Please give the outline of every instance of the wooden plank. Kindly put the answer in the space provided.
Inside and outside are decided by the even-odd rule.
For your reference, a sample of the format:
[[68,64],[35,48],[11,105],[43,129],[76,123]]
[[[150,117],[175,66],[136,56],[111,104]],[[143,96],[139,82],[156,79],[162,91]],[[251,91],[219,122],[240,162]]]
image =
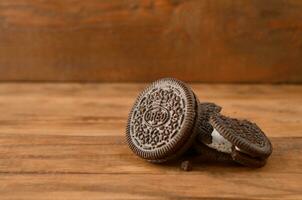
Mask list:
[[37,174],[17,175],[0,175],[0,181],[1,185],[0,189],[1,193],[1,199],[5,200],[18,199],[47,200],[54,199],[58,200],[73,199],[79,200],[86,199],[170,199],[244,199],[248,200],[257,199],[301,199],[301,178],[301,174],[284,174],[272,173],[263,175],[260,173],[254,173],[249,170],[242,173],[229,173],[222,170],[216,173],[211,173],[207,171],[200,171],[199,174],[194,174],[183,172],[176,174],[146,175],[142,174],[116,174],[112,175],[104,174],[81,174],[74,175],[70,174],[56,175],[41,175]]
[[271,139],[274,150],[266,166],[259,169],[252,169],[233,164],[215,163],[195,163],[193,172],[184,172],[180,170],[178,161],[167,164],[159,165],[149,163],[135,156],[126,145],[124,139],[124,130],[128,112],[136,96],[146,84],[29,84],[1,83],[0,88],[0,144],[0,188],[1,200],[21,199],[44,200],[54,199],[58,200],[69,199],[302,199],[301,183],[302,175],[302,86],[298,85],[213,85],[193,84],[192,87],[201,101],[213,101],[223,106],[223,113],[237,117],[245,117],[258,123]]
[[[99,136],[95,137],[49,136],[35,136],[1,136],[0,139],[0,173],[19,174],[147,174],[157,174],[161,175],[181,173],[179,167],[181,163],[178,162],[161,165],[155,165],[147,162],[135,156],[124,142],[124,137],[113,137]],[[274,173],[291,174],[296,174],[298,178],[302,178],[301,174],[302,170],[301,166],[302,160],[302,137],[298,137],[290,138],[283,137],[279,138],[271,138],[274,149],[274,152],[265,168],[254,170],[247,169],[233,164],[221,163],[195,163],[194,170],[191,174],[198,174],[202,171],[207,171],[211,173],[218,173],[220,172],[237,174],[249,172],[251,176],[261,173],[262,175]]]
[[[0,116],[0,131],[4,133],[17,134],[60,135],[97,136],[101,135],[116,136],[120,136],[125,130],[128,113],[136,97],[146,84],[33,84],[0,84],[0,113],[6,113]],[[301,126],[302,112],[302,90],[301,86],[295,85],[284,86],[280,85],[266,85],[262,86],[258,85],[204,85],[194,84],[192,87],[201,101],[210,101],[215,102],[223,106],[223,113],[231,116],[250,119],[258,123],[269,136],[284,136],[288,137],[301,136],[302,132]],[[280,124],[286,124],[286,126],[280,126]]]
[[277,0],[260,1],[222,0],[218,1],[200,0],[183,1],[177,0],[88,0],[84,1],[74,0],[53,0],[49,2],[29,0],[1,0],[0,5],[0,80],[100,81],[147,81],[166,76],[172,76],[189,81],[218,82],[302,82],[302,2],[298,0],[287,1]]

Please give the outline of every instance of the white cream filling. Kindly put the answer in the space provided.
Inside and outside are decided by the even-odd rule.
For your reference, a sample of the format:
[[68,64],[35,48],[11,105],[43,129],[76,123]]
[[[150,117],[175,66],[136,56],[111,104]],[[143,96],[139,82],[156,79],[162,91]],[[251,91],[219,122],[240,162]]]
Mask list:
[[247,154],[250,154],[245,151],[241,149],[236,146],[235,145],[235,149],[240,152]]
[[[209,146],[211,148],[217,149],[216,150],[221,152],[228,153],[230,154],[232,151],[232,143],[230,142],[226,139],[214,128],[212,134],[211,132],[212,139],[212,143],[208,144],[205,145]],[[235,148],[237,148],[236,146]]]

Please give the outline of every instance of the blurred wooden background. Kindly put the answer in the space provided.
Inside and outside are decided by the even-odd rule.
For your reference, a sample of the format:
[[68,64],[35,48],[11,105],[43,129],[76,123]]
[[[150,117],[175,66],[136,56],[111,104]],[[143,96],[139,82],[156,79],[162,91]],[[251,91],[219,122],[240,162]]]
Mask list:
[[148,81],[165,76],[173,76],[188,81],[221,82],[302,83],[302,0],[255,0],[251,1],[233,0],[117,0],[54,0],[50,1],[40,0],[0,0],[0,81],[34,80],[61,81]]

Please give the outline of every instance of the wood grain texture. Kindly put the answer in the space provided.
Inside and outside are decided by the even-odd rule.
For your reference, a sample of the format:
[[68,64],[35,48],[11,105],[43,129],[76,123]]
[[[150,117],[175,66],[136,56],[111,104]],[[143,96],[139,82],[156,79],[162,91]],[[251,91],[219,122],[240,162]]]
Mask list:
[[126,145],[124,139],[125,124],[128,112],[138,93],[145,85],[141,84],[27,84],[1,83],[0,88],[0,186],[1,200],[28,200],[105,199],[302,199],[302,193],[302,91],[302,86],[296,85],[209,85],[193,84],[192,87],[201,101],[213,101],[224,107],[222,113],[236,117],[244,117],[254,121],[264,130],[271,139],[274,149],[273,153],[266,166],[260,169],[250,169],[236,165],[219,163],[195,163],[193,172],[184,172],[180,170],[178,162],[161,165],[152,164],[144,161],[135,156]]
[[232,0],[221,0],[217,1],[205,0],[99,0],[54,0],[50,1],[36,0],[0,0],[0,80],[39,80],[62,81],[145,81],[152,80],[165,76],[171,76],[190,81],[217,82],[302,82],[302,0],[254,0],[250,1]]

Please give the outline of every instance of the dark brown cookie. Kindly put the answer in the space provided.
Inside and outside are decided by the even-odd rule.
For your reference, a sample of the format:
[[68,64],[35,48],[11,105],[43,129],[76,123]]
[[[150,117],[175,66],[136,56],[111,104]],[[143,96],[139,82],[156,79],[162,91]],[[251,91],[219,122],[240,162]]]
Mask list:
[[246,120],[240,120],[228,117],[221,115],[212,115],[210,118],[210,123],[217,131],[222,136],[228,141],[234,145],[236,151],[247,154],[251,157],[264,159],[268,157],[272,152],[272,146],[269,140],[260,128],[256,124]]
[[185,152],[191,145],[197,133],[198,128],[199,108],[199,102],[190,88],[182,82],[178,80],[170,78],[165,78],[157,81],[148,86],[138,97],[129,115],[126,133],[126,138],[129,146],[133,152],[142,158],[152,162],[163,162],[174,158]]
[[229,162],[233,161],[233,160],[230,154],[222,152],[220,152],[214,149],[209,147],[202,143],[198,141],[196,141],[193,146],[194,148],[197,152],[199,154],[198,157],[195,158],[195,160],[206,161],[214,161],[225,162]]
[[201,104],[200,102],[200,107],[204,112],[209,114],[210,115],[212,113],[220,113],[222,109],[222,107],[212,102],[202,102]]
[[199,111],[200,115],[200,120],[201,122],[199,128],[199,133],[197,137],[197,140],[204,143],[211,143],[211,138],[212,140],[211,134],[213,130],[213,128],[209,122],[209,120],[212,115],[220,113],[220,112],[222,108],[214,103],[208,102],[202,102],[204,103],[200,103]]
[[257,168],[262,167],[266,164],[266,160],[268,159],[254,158],[253,158],[248,155],[244,153],[242,153],[236,150],[235,150],[233,151],[232,151],[231,155],[234,161],[236,161],[238,163],[248,167],[253,167]]

